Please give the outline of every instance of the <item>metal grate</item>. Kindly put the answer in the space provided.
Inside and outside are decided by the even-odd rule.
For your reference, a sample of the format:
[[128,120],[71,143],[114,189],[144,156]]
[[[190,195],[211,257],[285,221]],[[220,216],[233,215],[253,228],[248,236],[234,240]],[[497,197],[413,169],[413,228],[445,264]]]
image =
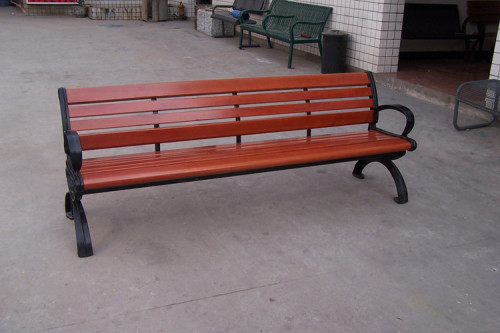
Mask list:
[[[457,90],[453,123],[456,129],[460,130],[476,128],[487,126],[491,124],[500,113],[499,107],[500,87],[500,80],[481,80],[463,83]],[[464,125],[465,126],[458,125],[458,119],[459,113],[466,113],[469,111],[468,113],[474,113],[474,111],[484,111],[479,115],[482,119],[484,116],[484,112],[490,116],[489,120],[486,122]]]

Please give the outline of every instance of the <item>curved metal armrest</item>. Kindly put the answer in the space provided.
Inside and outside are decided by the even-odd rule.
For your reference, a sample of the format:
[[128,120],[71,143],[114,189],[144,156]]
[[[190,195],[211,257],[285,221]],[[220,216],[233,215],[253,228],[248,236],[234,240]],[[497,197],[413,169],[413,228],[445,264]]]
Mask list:
[[80,171],[82,164],[82,150],[80,140],[77,132],[69,130],[69,131],[64,132],[64,149],[67,156],[67,159],[70,163],[74,171]]
[[[478,31],[475,33],[472,34],[483,34],[484,32],[484,22],[481,21],[481,15],[470,15],[464,20],[461,27],[461,31],[464,33],[466,33],[467,28],[468,24],[472,24],[472,23],[476,24]],[[473,19],[478,21],[470,22],[469,21],[473,20]]]
[[[297,25],[322,25],[325,23],[323,22],[298,21],[293,23],[290,29],[290,32],[293,37],[294,33],[295,32],[293,32]],[[317,34],[313,34],[315,35],[314,38],[317,38]],[[311,38],[313,37],[312,35]]]
[[232,8],[232,5],[217,5],[212,9],[212,13],[215,13],[216,9],[221,8]]
[[253,14],[257,14],[262,15],[269,12],[269,10],[255,10],[247,9],[249,10],[244,10],[245,13]]
[[294,22],[293,26],[292,24],[292,29],[297,25],[321,25],[325,23],[323,22],[319,22],[303,21],[297,21],[299,22]]
[[415,119],[412,111],[408,108],[402,105],[396,104],[391,105],[382,105],[374,109],[374,122],[369,125],[369,129],[377,129],[376,124],[379,118],[379,112],[385,110],[389,109],[398,111],[406,116],[406,125],[403,131],[400,136],[405,137],[410,133],[414,126]]

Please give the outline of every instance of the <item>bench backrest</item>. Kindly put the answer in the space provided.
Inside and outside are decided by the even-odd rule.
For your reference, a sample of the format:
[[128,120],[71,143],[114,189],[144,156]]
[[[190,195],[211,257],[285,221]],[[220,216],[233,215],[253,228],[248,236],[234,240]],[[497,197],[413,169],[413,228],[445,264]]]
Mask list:
[[405,3],[402,31],[402,39],[439,39],[454,38],[456,34],[461,32],[460,20],[459,17],[458,6],[453,4],[419,4]]
[[368,73],[347,73],[273,77],[244,78],[178,82],[74,89],[59,88],[59,93],[64,131],[72,130],[78,132],[83,151],[89,150],[205,139],[269,133],[301,130],[300,135],[310,135],[310,129],[369,123],[374,122],[374,107],[377,101],[372,75]]
[[[332,10],[332,8],[328,7],[304,3],[286,0],[273,0],[269,9],[270,10],[269,15],[293,16],[292,23],[297,22],[320,22],[325,23],[321,26],[313,26],[305,27],[305,29],[311,30],[318,30],[317,34],[321,33]],[[288,27],[290,22],[287,20],[276,20],[272,23],[278,25],[282,23]]]
[[263,10],[265,5],[266,0],[235,0],[232,6],[233,9],[242,11],[245,10]]

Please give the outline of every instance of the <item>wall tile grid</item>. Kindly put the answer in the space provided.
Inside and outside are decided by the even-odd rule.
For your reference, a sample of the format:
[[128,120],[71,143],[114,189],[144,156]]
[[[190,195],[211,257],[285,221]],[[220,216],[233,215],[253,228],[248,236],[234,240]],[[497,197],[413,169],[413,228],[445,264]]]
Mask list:
[[333,1],[333,11],[332,18],[327,28],[343,31],[349,35],[348,40],[347,61],[349,65],[365,70],[376,72],[397,72],[399,50],[404,8],[404,0],[322,0],[324,3]]
[[495,50],[491,67],[490,72],[490,79],[495,79],[500,80],[500,26],[497,34],[497,38],[495,46]]

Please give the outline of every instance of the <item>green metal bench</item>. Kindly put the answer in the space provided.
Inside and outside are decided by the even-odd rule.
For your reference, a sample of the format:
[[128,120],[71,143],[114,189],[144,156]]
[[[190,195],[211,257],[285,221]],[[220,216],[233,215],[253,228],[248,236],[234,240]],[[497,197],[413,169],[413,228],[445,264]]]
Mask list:
[[[296,2],[287,0],[273,0],[268,10],[260,11],[246,11],[250,13],[261,14],[267,14],[261,24],[241,24],[239,48],[255,46],[251,42],[251,34],[255,33],[266,36],[270,48],[272,48],[271,38],[279,40],[290,44],[288,62],[288,68],[291,68],[294,44],[317,43],[321,55],[322,52],[321,35],[328,18],[333,9],[328,7]],[[248,30],[249,38],[248,45],[243,45],[243,32]]]

